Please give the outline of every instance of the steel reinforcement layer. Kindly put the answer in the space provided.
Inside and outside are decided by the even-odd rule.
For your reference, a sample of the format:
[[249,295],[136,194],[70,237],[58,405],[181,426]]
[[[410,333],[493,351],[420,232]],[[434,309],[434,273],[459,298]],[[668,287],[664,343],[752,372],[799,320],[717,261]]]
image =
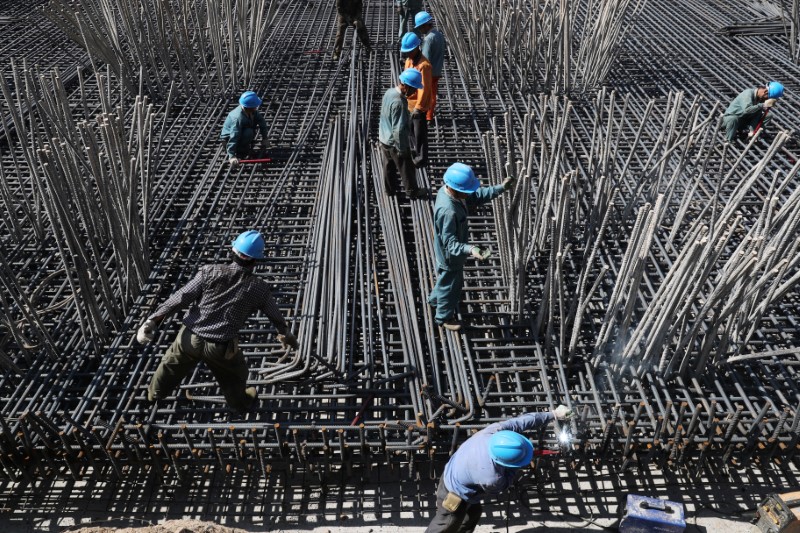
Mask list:
[[[375,50],[367,55],[350,30],[341,62],[331,61],[335,16],[329,1],[279,2],[277,17],[265,42],[253,89],[266,97],[271,163],[230,167],[217,133],[236,95],[179,95],[167,102],[154,102],[154,179],[147,203],[150,276],[102,346],[82,336],[77,297],[64,270],[52,221],[42,215],[41,228],[24,224],[23,207],[3,218],[0,242],[6,293],[0,337],[0,476],[9,483],[55,476],[125,479],[146,473],[185,480],[216,469],[268,473],[276,468],[324,474],[357,466],[402,466],[410,476],[439,467],[475,428],[524,412],[549,410],[563,402],[577,413],[571,421],[551,425],[532,437],[541,446],[561,449],[561,454],[536,459],[578,470],[660,467],[699,473],[708,465],[777,464],[792,470],[800,438],[796,264],[790,256],[779,281],[792,282],[763,313],[736,353],[761,355],[727,363],[722,341],[698,343],[686,354],[686,371],[661,372],[612,358],[626,340],[622,323],[633,330],[670,276],[696,220],[736,200],[743,231],[733,232],[719,256],[734,257],[751,228],[795,219],[789,209],[765,215],[765,205],[792,205],[798,149],[793,136],[743,145],[723,145],[715,102],[725,104],[742,89],[777,78],[788,87],[770,131],[794,128],[800,69],[790,62],[785,38],[776,35],[720,36],[713,30],[736,22],[747,2],[648,1],[618,51],[603,92],[550,96],[525,94],[510,82],[490,88],[469,82],[464,70],[482,67],[447,59],[431,129],[431,163],[417,178],[431,197],[417,202],[385,194],[376,144],[380,98],[398,76],[397,19],[390,2],[365,1],[365,19]],[[545,108],[565,124],[557,177],[575,171],[569,224],[548,226],[565,232],[565,261],[551,271],[554,240],[534,249],[525,265],[522,311],[512,312],[513,281],[506,276],[494,207],[481,207],[471,214],[471,242],[498,251],[485,263],[468,262],[461,314],[470,327],[460,335],[437,328],[425,299],[435,280],[432,206],[445,169],[455,161],[467,162],[487,182],[499,166],[487,138],[510,123],[502,144],[534,134],[522,130],[526,114],[537,124],[535,165],[545,166],[537,151],[551,150]],[[228,410],[212,374],[200,364],[169,399],[147,402],[146,387],[181,322],[170,317],[147,347],[135,342],[135,329],[155,307],[195,274],[199,266],[229,260],[229,244],[238,233],[254,227],[265,235],[268,260],[258,263],[301,345],[297,351],[282,349],[266,316],[251,318],[239,340],[260,398],[255,408],[241,418]],[[12,84],[11,66],[61,70],[68,106],[92,116],[100,112],[100,90],[83,51],[53,31],[17,14],[23,2],[5,2],[0,9],[0,60]],[[637,286],[624,303],[632,321],[618,320],[618,340],[599,355],[595,348],[619,281],[640,208],[665,191],[636,188],[657,171],[667,177],[676,171],[652,244],[643,252]],[[609,136],[608,173],[618,175],[620,193],[611,200],[609,221],[593,264],[581,264],[601,190],[594,181],[595,141],[603,127]],[[36,185],[7,106],[0,159],[7,196],[35,206]],[[540,306],[558,286],[573,291],[584,268],[594,287],[587,299],[573,354],[562,351],[566,313]],[[676,145],[707,117],[708,146],[688,145],[682,158],[661,157],[662,134],[674,120]],[[49,335],[50,350],[25,344],[6,324],[30,334],[17,291],[26,295]],[[524,197],[529,211],[556,209],[534,195]],[[101,261],[116,262],[111,246],[99,241]],[[685,310],[688,321],[700,304]],[[82,227],[85,239],[99,238]],[[111,272],[110,285],[122,284]]]

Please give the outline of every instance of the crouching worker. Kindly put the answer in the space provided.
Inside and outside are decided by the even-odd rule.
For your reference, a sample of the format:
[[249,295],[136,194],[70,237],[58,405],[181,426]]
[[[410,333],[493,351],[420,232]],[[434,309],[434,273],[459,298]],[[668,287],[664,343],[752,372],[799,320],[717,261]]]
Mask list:
[[258,111],[258,107],[263,103],[254,91],[246,91],[240,97],[239,106],[230,112],[226,118],[220,137],[226,147],[226,151],[231,165],[238,165],[240,159],[248,157],[254,148],[255,137],[258,129],[261,135],[260,146],[260,151],[265,152],[267,148],[267,135],[268,131],[267,124],[262,114]]
[[298,348],[298,343],[281,314],[266,282],[253,272],[256,261],[263,258],[265,243],[259,231],[249,230],[240,235],[232,242],[232,262],[228,264],[202,266],[192,280],[174,294],[150,316],[137,332],[137,340],[143,344],[152,342],[155,330],[172,312],[191,304],[176,338],[163,357],[149,385],[148,400],[155,401],[166,398],[194,368],[201,360],[210,369],[218,382],[229,407],[241,413],[248,411],[257,399],[256,388],[246,386],[248,370],[244,356],[238,344],[238,334],[245,322],[255,311],[260,310],[269,318],[279,332],[278,339],[286,347]]
[[510,487],[519,469],[529,466],[534,454],[533,444],[520,432],[537,429],[555,419],[563,420],[572,416],[572,411],[563,404],[552,412],[540,413],[527,413],[518,417],[489,425],[465,441],[447,463],[437,488],[436,513],[425,533],[469,533],[474,531],[482,513],[481,501],[484,495],[501,493]]

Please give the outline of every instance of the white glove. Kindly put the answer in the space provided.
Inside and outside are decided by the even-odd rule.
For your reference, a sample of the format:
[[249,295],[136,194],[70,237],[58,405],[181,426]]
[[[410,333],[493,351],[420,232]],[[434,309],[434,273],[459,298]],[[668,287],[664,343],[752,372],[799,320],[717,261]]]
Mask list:
[[154,332],[157,327],[157,323],[151,319],[147,319],[143,325],[138,329],[136,339],[141,344],[148,344],[154,340]]
[[229,163],[234,166],[238,165],[239,163],[239,158],[235,157],[231,157],[229,160]]
[[564,405],[560,405],[552,412],[557,420],[565,420],[571,418],[573,415],[573,411],[568,408],[568,407]]
[[773,98],[769,98],[771,99],[767,99],[763,104],[763,107],[766,108],[772,108],[775,104],[777,101],[777,99]]
[[482,249],[477,246],[473,246],[471,250],[471,255],[478,260],[485,260],[491,255],[491,251],[488,249]]
[[747,135],[748,138],[752,138],[755,134],[755,131],[751,130],[750,130]]

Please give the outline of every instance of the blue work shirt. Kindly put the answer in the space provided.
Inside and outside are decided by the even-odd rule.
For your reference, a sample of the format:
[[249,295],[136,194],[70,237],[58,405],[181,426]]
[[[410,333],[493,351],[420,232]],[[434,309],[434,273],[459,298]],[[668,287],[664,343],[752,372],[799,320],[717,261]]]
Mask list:
[[520,433],[537,428],[548,423],[555,418],[551,412],[543,413],[527,413],[518,417],[489,425],[465,441],[451,458],[445,467],[443,475],[445,485],[448,490],[470,504],[479,503],[484,494],[497,494],[507,489],[512,483],[518,469],[504,467],[494,463],[489,454],[489,441],[492,435],[502,430],[508,430]]
[[[236,157],[237,153],[246,150],[237,150],[237,145],[242,141],[245,130],[254,130],[258,127],[263,138],[266,138],[268,130],[266,121],[262,115],[257,111],[253,114],[252,118],[247,116],[242,106],[239,106],[230,112],[226,118],[220,137],[222,139],[227,138],[227,152],[230,157]],[[246,137],[251,141],[255,135],[255,130],[251,135],[247,133]]]
[[441,77],[443,71],[444,57],[446,46],[446,42],[442,33],[435,29],[431,29],[425,36],[421,46],[422,54],[428,59],[432,66],[432,77]]
[[725,116],[734,116],[742,118],[751,115],[753,115],[763,110],[763,103],[759,102],[756,97],[756,89],[747,89],[742,92],[733,100],[724,113]]
[[487,203],[498,196],[504,191],[502,185],[487,187],[481,187],[463,201],[455,198],[448,193],[444,185],[438,191],[434,209],[434,229],[435,237],[434,241],[437,264],[437,268],[449,271],[462,270],[467,258],[471,254],[472,245],[468,244],[469,227],[468,222],[468,206],[475,206]]
[[410,153],[409,138],[409,120],[408,103],[406,97],[401,94],[397,87],[392,87],[386,91],[382,100],[379,127],[379,139],[382,144],[396,148],[401,153]]

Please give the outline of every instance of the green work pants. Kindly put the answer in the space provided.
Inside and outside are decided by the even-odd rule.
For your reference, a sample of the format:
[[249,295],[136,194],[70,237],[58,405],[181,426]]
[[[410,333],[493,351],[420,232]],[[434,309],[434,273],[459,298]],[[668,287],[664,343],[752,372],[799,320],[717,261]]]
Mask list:
[[463,270],[446,270],[439,268],[437,270],[438,277],[435,285],[427,300],[430,305],[436,307],[435,321],[439,324],[454,318],[460,302],[464,278]]
[[201,360],[210,369],[218,382],[228,405],[233,409],[242,412],[249,408],[252,401],[245,393],[248,371],[244,357],[236,339],[226,342],[215,342],[206,340],[196,335],[187,326],[182,326],[176,338],[163,357],[150,383],[148,391],[148,400],[153,401],[167,397],[194,368]]

